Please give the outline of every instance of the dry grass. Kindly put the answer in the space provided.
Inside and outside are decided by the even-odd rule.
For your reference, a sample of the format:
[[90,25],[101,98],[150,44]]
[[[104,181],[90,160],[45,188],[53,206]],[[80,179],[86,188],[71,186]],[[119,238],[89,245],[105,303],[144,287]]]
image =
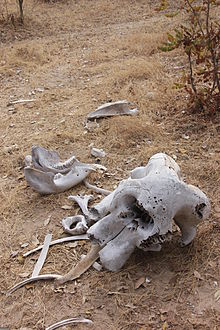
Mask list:
[[[17,10],[14,0],[8,0],[8,13],[15,15],[15,25],[10,21],[1,20],[2,42],[0,49],[0,85],[1,89],[0,102],[1,109],[0,138],[3,147],[0,151],[1,166],[0,187],[1,247],[0,296],[0,326],[12,329],[42,329],[58,320],[79,315],[94,319],[94,328],[133,330],[150,329],[162,329],[166,321],[171,329],[217,329],[219,322],[219,303],[213,298],[220,281],[219,264],[220,249],[218,244],[220,225],[219,203],[220,190],[219,173],[220,168],[219,129],[219,118],[206,119],[200,115],[196,117],[187,113],[185,96],[173,88],[174,82],[179,79],[180,72],[172,67],[186,65],[179,50],[168,54],[159,52],[158,47],[167,32],[183,19],[181,15],[170,18],[154,10],[161,3],[141,0],[137,2],[100,0],[64,1],[49,4],[42,1],[25,1],[25,24],[22,28],[16,21]],[[7,289],[20,280],[25,272],[31,274],[38,255],[25,259],[19,258],[23,252],[34,247],[36,243],[36,236],[41,243],[49,231],[57,238],[63,235],[60,220],[64,217],[79,212],[78,208],[63,210],[61,206],[69,203],[67,199],[68,194],[89,193],[82,185],[60,195],[42,197],[27,187],[23,176],[24,156],[30,153],[31,145],[41,145],[58,151],[63,159],[73,154],[84,162],[94,162],[90,155],[89,148],[90,143],[105,150],[108,155],[102,161],[111,175],[93,174],[89,181],[110,190],[135,167],[146,163],[155,152],[164,152],[176,156],[186,180],[201,187],[210,197],[213,208],[209,221],[199,225],[198,234],[192,245],[183,249],[178,244],[179,232],[174,232],[174,239],[159,253],[145,253],[139,250],[134,253],[124,268],[118,273],[88,271],[81,279],[58,290],[50,283],[36,283],[20,290],[8,298],[5,294]],[[127,99],[137,105],[140,114],[136,117],[118,117],[100,120],[95,128],[87,133],[84,127],[85,116],[105,101]],[[80,242],[75,249],[66,245],[54,246],[50,250],[43,272],[64,273],[89,249],[88,243]],[[33,104],[15,106],[11,108],[6,106],[9,100],[33,97],[37,100]],[[150,284],[135,291],[134,284],[142,275],[151,278]],[[195,270],[202,276],[202,280],[197,279],[194,274]],[[51,216],[50,223],[44,227],[44,220]],[[16,250],[19,254],[13,258],[10,254]],[[28,248],[22,248],[21,243],[29,243]],[[184,135],[189,135],[189,140],[184,139]],[[36,90],[43,87],[42,93]]]

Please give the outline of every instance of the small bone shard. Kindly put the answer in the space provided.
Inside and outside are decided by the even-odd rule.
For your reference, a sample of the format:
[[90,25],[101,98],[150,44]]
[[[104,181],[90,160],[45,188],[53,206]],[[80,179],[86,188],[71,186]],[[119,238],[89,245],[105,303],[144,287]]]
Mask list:
[[86,220],[84,216],[82,215],[75,215],[77,216],[68,217],[63,219],[62,221],[62,225],[64,229],[64,232],[68,233],[72,235],[80,235],[86,233],[88,228]]
[[91,150],[91,155],[96,158],[103,158],[107,155],[106,154],[103,149],[94,148],[94,146]]
[[59,193],[69,189],[75,186],[83,181],[92,171],[101,170],[105,170],[105,167],[97,164],[85,164],[80,162],[73,156],[66,161],[61,163],[57,153],[53,151],[49,151],[41,147],[32,147],[32,155],[26,156],[25,161],[26,166],[25,167],[24,172],[27,183],[35,190],[41,194],[46,194]]
[[95,192],[99,194],[105,195],[106,196],[110,194],[111,192],[111,191],[101,188],[100,188],[89,183],[88,181],[84,180],[84,183],[87,188],[90,189]]
[[132,109],[132,104],[129,102],[125,100],[121,101],[120,101],[109,103],[104,104],[96,109],[95,111],[90,113],[87,117],[90,120],[92,120],[100,118],[116,116],[125,115],[137,115],[138,111],[135,107],[135,109]]
[[18,99],[20,100],[12,101],[8,102],[7,106],[9,106],[19,104],[28,103],[36,101],[35,99]]

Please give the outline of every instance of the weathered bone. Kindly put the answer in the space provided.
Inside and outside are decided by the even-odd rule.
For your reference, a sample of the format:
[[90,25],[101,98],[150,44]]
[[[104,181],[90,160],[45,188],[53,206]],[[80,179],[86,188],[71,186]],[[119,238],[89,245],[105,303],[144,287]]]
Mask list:
[[208,199],[204,193],[196,187],[188,185],[181,180],[180,171],[179,167],[174,160],[165,154],[160,153],[153,156],[149,161],[146,167],[136,168],[131,174],[130,178],[121,182],[114,192],[104,198],[102,202],[97,205],[91,210],[96,216],[96,222],[87,232],[91,240],[97,243],[103,248],[99,254],[103,265],[109,270],[116,271],[121,268],[136,247],[146,250],[160,250],[162,243],[171,239],[172,225],[173,219],[179,227],[182,233],[182,242],[185,246],[192,241],[196,233],[196,227],[201,221],[209,216],[210,210],[210,204]]
[[90,215],[89,214],[88,206],[88,202],[94,198],[92,197],[94,196],[90,195],[81,196],[83,195],[72,196],[72,195],[68,197],[69,200],[74,201],[78,204],[81,209],[82,213],[86,216]]
[[90,189],[99,194],[105,195],[106,196],[110,194],[111,192],[111,191],[101,188],[100,188],[89,183],[89,182],[85,180],[83,181],[86,187]]
[[101,165],[97,164],[84,164],[80,162],[73,156],[65,162],[60,162],[59,157],[57,153],[53,151],[49,151],[43,148],[39,147],[32,147],[32,155],[26,156],[25,161],[26,166],[24,172],[26,180],[30,186],[41,194],[45,194],[58,193],[62,192],[78,184],[84,180],[92,171],[96,171],[98,169],[106,170],[106,168]]
[[182,233],[182,243],[185,245],[190,243],[196,235],[196,227],[200,222],[208,217],[210,212],[210,204],[208,199],[204,193],[196,187],[187,184],[182,181],[179,167],[173,159],[165,154],[160,153],[151,157],[146,167],[141,167],[137,168],[131,172],[131,177],[121,182],[117,188],[100,202],[92,208],[87,216],[88,220],[96,222],[87,232],[91,240],[97,244],[91,249],[86,258],[75,267],[65,276],[56,282],[62,283],[71,280],[80,276],[99,256],[102,263],[106,268],[112,271],[118,271],[125,263],[136,247],[140,248],[146,251],[159,251],[163,242],[171,240],[172,226],[173,219],[179,227]]
[[73,235],[80,235],[86,233],[88,229],[87,223],[85,217],[82,215],[75,215],[77,216],[68,217],[63,219],[62,221],[62,225],[64,229],[65,232],[70,234]]
[[93,321],[89,319],[77,317],[73,317],[75,318],[71,318],[60,321],[46,328],[45,330],[54,330],[61,327],[71,324],[83,323],[84,324],[93,324]]
[[108,103],[104,104],[96,109],[94,112],[90,113],[87,117],[88,119],[92,120],[100,118],[115,116],[124,115],[135,115],[139,112],[138,111],[135,107],[135,109],[131,109],[132,105],[131,103],[125,100],[121,101],[120,101]]

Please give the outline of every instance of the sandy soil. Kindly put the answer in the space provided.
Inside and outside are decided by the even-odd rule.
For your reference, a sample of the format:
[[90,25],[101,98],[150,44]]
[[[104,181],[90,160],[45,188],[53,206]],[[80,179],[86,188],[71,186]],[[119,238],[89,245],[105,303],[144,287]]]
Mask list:
[[[180,49],[164,54],[158,48],[166,38],[166,33],[173,30],[184,18],[182,11],[178,10],[179,1],[173,1],[165,11],[157,11],[161,1],[96,0],[62,1],[48,3],[32,0],[25,2],[25,26],[19,26],[14,1],[10,0],[6,12],[3,1],[0,5],[2,16],[0,20],[0,119],[1,161],[0,190],[1,201],[0,212],[1,221],[0,246],[1,267],[0,274],[0,327],[12,329],[42,329],[60,320],[75,316],[82,316],[93,320],[95,329],[127,330],[168,329],[218,329],[220,322],[220,304],[215,295],[220,288],[219,236],[220,232],[220,149],[219,136],[220,132],[219,115],[209,118],[188,112],[186,95],[175,87],[187,65],[186,60]],[[8,288],[31,274],[39,254],[23,258],[23,253],[43,242],[46,234],[51,231],[54,239],[64,236],[60,220],[66,216],[77,214],[80,210],[67,200],[68,195],[89,192],[82,184],[60,195],[42,197],[27,186],[23,173],[25,155],[30,154],[32,145],[40,145],[59,152],[63,160],[73,154],[82,161],[94,163],[90,155],[90,143],[99,148],[103,148],[108,155],[100,162],[107,167],[109,175],[97,174],[90,175],[90,182],[111,190],[136,166],[146,163],[155,152],[165,152],[177,158],[185,180],[200,187],[211,198],[212,212],[210,219],[199,226],[196,238],[190,246],[182,249],[179,245],[179,232],[175,232],[172,241],[164,246],[161,252],[147,253],[137,250],[119,273],[90,270],[78,280],[56,289],[52,282],[34,283],[19,290],[10,296],[6,295]],[[67,244],[51,247],[42,273],[66,273],[89,248],[89,242],[80,242],[75,245]],[[121,117],[101,120],[88,132],[84,127],[86,115],[104,102],[127,99],[137,105],[140,111],[138,117]],[[7,107],[9,101],[33,97],[35,102]],[[135,284],[142,276],[150,278],[150,283],[135,289]],[[77,325],[76,329],[88,329],[87,325]],[[71,210],[62,209],[63,204],[72,206]],[[49,216],[51,221],[45,226],[45,221]]]

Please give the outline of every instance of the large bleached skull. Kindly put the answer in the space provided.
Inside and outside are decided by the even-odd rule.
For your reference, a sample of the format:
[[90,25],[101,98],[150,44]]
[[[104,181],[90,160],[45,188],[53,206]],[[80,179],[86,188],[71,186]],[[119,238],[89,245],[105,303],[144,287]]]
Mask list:
[[[159,251],[163,242],[171,239],[173,220],[180,229],[182,236],[182,245],[187,245],[193,240],[196,234],[196,228],[198,224],[209,216],[210,210],[210,204],[208,199],[204,193],[196,187],[183,182],[180,176],[180,169],[176,162],[166,154],[159,153],[151,157],[146,167],[141,167],[137,168],[131,172],[131,176],[126,180],[122,181],[117,188],[99,203],[88,211],[87,204],[80,208],[86,210],[84,220],[90,227],[87,232],[91,241],[94,245],[83,265],[79,264],[58,281],[61,283],[71,280],[82,274],[82,268],[86,269],[99,257],[104,267],[111,271],[118,271],[125,263],[136,247],[148,251]],[[76,220],[72,219],[79,227],[78,219],[78,215]],[[79,204],[82,204],[82,197]]]

